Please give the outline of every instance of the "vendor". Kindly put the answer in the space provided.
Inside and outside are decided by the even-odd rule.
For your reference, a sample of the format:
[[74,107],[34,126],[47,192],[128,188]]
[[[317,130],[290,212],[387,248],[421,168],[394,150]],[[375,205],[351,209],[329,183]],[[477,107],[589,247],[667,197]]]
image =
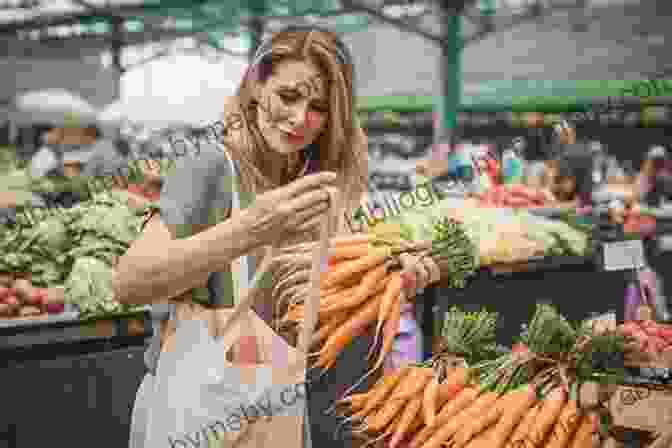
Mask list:
[[567,121],[563,121],[553,127],[553,137],[551,138],[545,160],[532,162],[528,164],[526,171],[526,178],[525,182],[528,186],[541,189],[550,190],[554,188],[558,188],[556,184],[558,173],[560,169],[560,159],[566,153],[569,146],[576,144],[576,131]]
[[625,171],[621,166],[617,158],[608,154],[604,147],[600,142],[594,141],[589,144],[589,149],[590,153],[593,158],[593,178],[595,183],[599,185],[603,183],[612,184],[628,184],[628,177]]
[[[176,315],[197,313],[200,306],[189,302],[197,301],[212,306],[232,307],[234,291],[228,288],[227,275],[233,261],[244,255],[254,255],[249,260],[254,267],[262,248],[277,244],[283,246],[316,239],[319,224],[331,205],[338,208],[339,232],[347,232],[345,211],[354,210],[365,200],[368,178],[366,137],[355,120],[354,97],[354,67],[348,50],[335,33],[311,27],[292,27],[278,33],[259,47],[236,95],[226,106],[224,122],[230,124],[221,141],[212,144],[197,157],[187,156],[178,159],[175,171],[164,183],[158,209],[147,217],[143,232],[116,266],[114,285],[116,299],[125,304],[155,304],[170,301],[169,319],[164,319],[147,355],[149,372],[140,387],[133,412],[131,448],[143,443],[147,403],[151,401],[152,382],[160,350],[160,341],[174,325]],[[244,198],[254,198],[254,202],[238,213],[231,214],[236,204],[230,181],[239,177]],[[256,347],[255,335],[242,338],[235,356],[240,361],[255,362],[255,351],[242,347]],[[270,325],[273,315],[273,304],[260,297],[254,310]],[[338,204],[331,204],[326,189],[338,189],[341,194]],[[240,272],[241,282],[250,281],[252,272]]]
[[68,177],[75,177],[81,174],[83,164],[87,161],[92,146],[100,136],[99,130],[94,126],[85,127],[54,127],[43,136],[44,146],[36,153],[31,162],[31,171],[34,177],[40,177],[52,174],[58,174]]
[[592,158],[587,154],[581,154],[571,153],[555,160],[553,170],[551,171],[549,184],[548,188],[555,198],[557,202],[556,206],[567,208],[575,208],[581,212],[588,212],[592,205],[591,197],[594,183],[592,176]]

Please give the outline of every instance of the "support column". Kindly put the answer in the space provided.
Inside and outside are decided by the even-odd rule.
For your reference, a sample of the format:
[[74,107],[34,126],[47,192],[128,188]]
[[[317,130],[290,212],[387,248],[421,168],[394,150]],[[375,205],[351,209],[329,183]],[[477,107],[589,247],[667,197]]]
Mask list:
[[435,99],[435,110],[438,115],[438,124],[435,130],[435,144],[454,142],[457,122],[457,112],[461,102],[462,86],[462,71],[461,62],[463,42],[462,35],[462,26],[461,7],[456,8],[453,1],[449,0],[443,3],[443,34],[448,42],[442,48],[440,68],[440,85],[438,95]]
[[111,52],[112,62],[111,66],[115,73],[114,83],[114,96],[115,100],[121,99],[121,83],[120,79],[124,72],[124,70],[121,59],[121,55],[124,45],[123,39],[124,35],[123,20],[118,18],[114,18],[112,26]]

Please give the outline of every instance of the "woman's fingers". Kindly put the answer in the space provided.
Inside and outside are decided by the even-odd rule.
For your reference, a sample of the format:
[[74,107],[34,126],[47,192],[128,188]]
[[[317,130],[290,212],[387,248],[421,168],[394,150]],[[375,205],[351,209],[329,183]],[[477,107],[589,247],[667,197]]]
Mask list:
[[320,215],[312,217],[296,227],[296,231],[299,233],[303,232],[307,232],[318,229],[322,223],[322,217],[323,216]]
[[284,205],[280,204],[289,215],[305,210],[322,206],[328,207],[329,203],[329,195],[327,191],[323,189],[312,191],[303,194],[293,199],[289,199]]
[[321,172],[319,173],[305,176],[291,183],[282,189],[283,195],[288,198],[297,197],[307,192],[325,187],[331,186],[335,183],[337,176],[334,172]]

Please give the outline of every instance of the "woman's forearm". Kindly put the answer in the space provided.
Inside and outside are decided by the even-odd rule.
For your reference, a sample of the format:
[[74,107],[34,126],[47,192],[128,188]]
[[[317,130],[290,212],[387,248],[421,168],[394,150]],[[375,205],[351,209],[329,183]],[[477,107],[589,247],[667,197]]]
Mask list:
[[114,284],[115,296],[119,302],[139,305],[165,301],[178,296],[196,287],[205,286],[209,273],[227,270],[232,261],[258,247],[261,243],[250,230],[250,217],[243,212],[237,216],[189,238],[168,240],[160,247],[155,247],[150,251],[143,247],[133,248],[121,259],[116,269]]

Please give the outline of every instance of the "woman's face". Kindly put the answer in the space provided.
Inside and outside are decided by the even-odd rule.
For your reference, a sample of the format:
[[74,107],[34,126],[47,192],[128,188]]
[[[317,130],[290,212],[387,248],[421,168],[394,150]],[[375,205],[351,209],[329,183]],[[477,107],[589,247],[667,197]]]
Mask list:
[[318,138],[327,126],[328,112],[328,96],[327,81],[318,68],[311,61],[284,60],[274,66],[273,72],[262,86],[259,93],[258,126],[264,138],[271,149],[282,154],[290,154],[304,149]]

